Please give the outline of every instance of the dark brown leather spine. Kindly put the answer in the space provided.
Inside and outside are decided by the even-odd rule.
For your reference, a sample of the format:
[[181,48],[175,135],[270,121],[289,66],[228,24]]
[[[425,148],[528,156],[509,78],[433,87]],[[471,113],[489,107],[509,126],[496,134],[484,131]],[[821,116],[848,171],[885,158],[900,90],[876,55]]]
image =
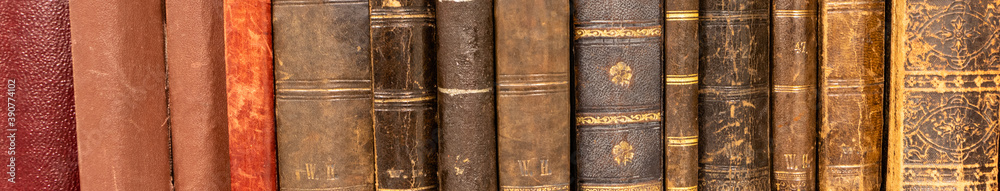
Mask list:
[[699,190],[767,190],[771,188],[770,179],[770,105],[770,38],[769,18],[771,0],[702,0],[701,5],[700,96],[700,142],[700,161]]
[[892,15],[890,101],[888,120],[888,151],[886,186],[885,190],[1000,190],[998,183],[998,141],[1000,137],[1000,68],[1000,22],[1000,1],[994,0],[969,1],[959,0],[892,0]]
[[570,144],[571,116],[569,84],[570,58],[570,29],[569,0],[498,0],[495,7],[497,43],[497,109],[499,184],[502,191],[568,191],[570,187]]
[[882,147],[882,138],[884,63],[884,0],[821,0],[820,9],[820,67],[820,90],[818,162],[818,189],[823,190],[850,190],[871,191],[880,189],[880,175]]
[[664,13],[665,17],[664,26],[664,56],[665,60],[664,71],[664,105],[664,124],[665,180],[666,190],[675,191],[697,191],[698,177],[698,141],[699,137],[698,104],[699,26],[699,0],[664,0]]
[[369,0],[274,0],[273,8],[277,130],[279,171],[279,188],[285,190],[375,190],[372,66],[369,31]]
[[815,191],[816,163],[816,148],[817,126],[816,122],[817,92],[817,52],[816,29],[818,18],[816,0],[773,0],[772,50],[773,72],[771,77],[772,131],[772,162],[773,190]]
[[440,134],[439,174],[441,181],[441,190],[497,190],[496,135],[494,81],[494,49],[493,0],[439,0],[436,5],[437,14],[438,38],[437,66],[438,74],[438,94],[441,128]]
[[662,24],[662,0],[626,0],[620,1],[598,0],[577,0],[572,3],[574,35],[573,54],[575,101],[575,114],[576,188],[586,191],[617,190],[661,190],[663,186],[663,169],[662,120],[663,103]]
[[174,182],[175,190],[182,191],[221,190],[230,190],[230,179],[225,78],[224,26],[222,1],[214,0],[174,0],[166,2],[166,42],[169,104],[171,129]]
[[167,107],[165,58],[164,53],[164,9],[162,0],[138,1],[73,0],[69,2],[74,83],[77,114],[77,137],[79,148],[81,190],[140,190],[161,191],[172,190]]
[[433,0],[370,0],[371,38],[371,56],[374,78],[374,124],[376,171],[376,180],[378,189],[419,191],[420,190],[438,190],[437,165],[437,123],[435,73],[435,59]]

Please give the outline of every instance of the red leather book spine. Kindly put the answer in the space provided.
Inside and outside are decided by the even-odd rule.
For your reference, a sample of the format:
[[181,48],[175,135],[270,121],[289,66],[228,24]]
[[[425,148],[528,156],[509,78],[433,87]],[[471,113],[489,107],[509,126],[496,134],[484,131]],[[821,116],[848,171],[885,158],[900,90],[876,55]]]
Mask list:
[[264,191],[277,189],[277,179],[274,115],[274,88],[271,43],[271,5],[269,0],[224,0],[225,46],[227,111],[229,132],[231,190],[245,190]]

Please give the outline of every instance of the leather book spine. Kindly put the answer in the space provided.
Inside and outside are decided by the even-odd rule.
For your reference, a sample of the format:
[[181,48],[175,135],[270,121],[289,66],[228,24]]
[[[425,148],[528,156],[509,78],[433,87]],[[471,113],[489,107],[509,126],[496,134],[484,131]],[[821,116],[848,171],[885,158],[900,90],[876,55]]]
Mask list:
[[166,76],[164,49],[164,9],[162,0],[121,2],[100,0],[73,0],[69,2],[74,92],[77,115],[76,122],[81,186],[81,190],[137,190],[164,191],[173,189],[171,172],[167,107]]
[[438,190],[437,165],[437,143],[438,133],[436,104],[435,66],[434,21],[433,0],[369,0],[370,10],[371,57],[374,79],[374,108],[375,164],[377,189],[418,191],[423,190]]
[[820,4],[820,29],[818,39],[821,45],[820,49],[819,131],[817,155],[817,181],[819,190],[857,190],[870,191],[879,190],[881,183],[880,173],[881,167],[883,126],[884,40],[885,15],[884,10],[885,4],[883,0],[822,0]]
[[273,11],[277,131],[279,171],[279,187],[283,190],[336,190],[359,191],[375,190],[375,160],[373,100],[373,76],[371,54],[369,0],[274,0]]
[[215,190],[230,190],[230,177],[226,98],[226,75],[224,26],[222,1],[212,0],[173,0],[166,2],[166,24],[165,28],[168,80],[168,102],[170,114],[172,158],[175,190],[180,191]]
[[770,177],[771,166],[770,139],[770,37],[770,0],[701,0],[700,79],[699,83],[700,113],[700,159],[699,189],[708,190],[767,190],[771,188]]
[[698,149],[699,129],[698,112],[699,26],[699,0],[664,0],[664,7],[664,90],[664,154],[665,190],[676,191],[698,191]]
[[225,72],[227,118],[230,164],[231,189],[240,191],[249,190],[258,190],[265,191],[277,189],[275,124],[274,77],[272,66],[271,37],[271,2],[267,0],[224,0],[223,5],[224,16]]
[[495,10],[496,21],[497,95],[497,126],[499,179],[500,191],[570,191],[571,130],[570,83],[570,7],[569,0],[538,1],[534,0],[497,0]]
[[816,165],[817,111],[817,79],[818,53],[816,37],[817,17],[817,0],[774,0],[772,15],[772,74],[771,78],[772,130],[772,186],[773,190],[793,190],[800,191],[815,190]]
[[438,173],[440,177],[441,190],[494,190],[498,189],[497,180],[496,114],[494,86],[495,82],[493,0],[438,0],[436,4],[437,18],[437,72],[438,96],[440,120],[439,168]]
[[663,159],[662,130],[663,94],[662,25],[664,19],[661,0],[578,0],[572,2],[573,35],[574,99],[576,188],[583,191],[624,190],[661,190],[663,186]]
[[1000,1],[994,0],[973,1],[955,0],[892,0],[892,24],[890,74],[888,129],[887,170],[885,190],[1000,190],[998,183],[998,141],[1000,134],[1000,58],[1000,39],[998,35],[1000,16]]
[[68,1],[62,0],[27,1],[6,1],[0,1],[0,29],[0,70],[0,82],[3,88],[0,98],[4,104],[0,128],[0,164],[5,167],[0,171],[0,190],[80,190],[80,180],[77,153],[76,130],[70,38]]

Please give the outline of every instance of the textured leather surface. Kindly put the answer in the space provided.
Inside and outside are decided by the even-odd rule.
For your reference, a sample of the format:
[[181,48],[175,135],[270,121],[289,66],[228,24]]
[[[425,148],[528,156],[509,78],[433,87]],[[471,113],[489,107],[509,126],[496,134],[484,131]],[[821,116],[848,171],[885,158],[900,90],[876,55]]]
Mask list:
[[166,42],[169,103],[173,168],[175,191],[230,190],[230,181],[227,120],[226,113],[224,26],[222,0],[166,0]]
[[374,113],[376,180],[379,189],[427,190],[438,190],[437,165],[437,124],[435,72],[435,59],[433,0],[370,0],[371,38],[371,54],[374,78]]
[[816,139],[817,73],[818,53],[816,37],[817,15],[817,0],[774,0],[773,4],[772,19],[773,38],[771,91],[772,117],[772,173],[774,190],[795,190],[802,191],[815,190],[816,164]]
[[699,186],[701,190],[770,190],[770,119],[769,115],[770,57],[769,11],[771,0],[701,0],[701,13],[700,88],[700,118],[701,122],[700,140],[700,171]]
[[0,143],[0,160],[4,167],[0,174],[0,190],[80,190],[79,169],[77,155],[75,110],[74,106],[68,1],[62,0],[28,1],[15,1],[5,0],[0,2],[0,70],[0,81],[3,85],[1,98],[4,104]]
[[510,191],[519,191],[542,190],[551,191],[570,190],[570,141],[571,121],[569,70],[570,72],[570,29],[569,0],[540,1],[534,0],[497,0],[495,11],[496,20],[497,92],[497,124],[499,183],[501,190]]
[[164,19],[163,0],[143,1],[113,0],[73,0],[69,2],[72,42],[73,76],[77,114],[77,136],[79,151],[81,190],[151,190],[172,190],[167,110],[166,79],[164,48]]
[[1000,42],[997,23],[1000,19],[1000,1],[994,0],[971,1],[951,0],[892,0],[891,68],[888,148],[886,190],[1000,190],[997,180],[998,148],[1000,108]]
[[369,29],[369,4],[367,0],[326,1],[322,0],[275,0],[273,13],[275,64],[276,104],[280,188],[284,190],[375,190],[372,71]]
[[609,190],[631,188],[637,190],[661,190],[663,185],[662,105],[663,80],[662,57],[662,0],[626,0],[622,1],[580,0],[572,3],[574,24],[573,62],[575,96],[574,105],[575,116],[576,188],[582,190]]
[[227,122],[229,138],[231,190],[243,190],[264,191],[277,189],[276,155],[275,146],[274,89],[271,44],[271,5],[269,0],[224,0],[223,5],[224,14],[225,58],[227,110]]
[[698,182],[698,138],[699,133],[698,108],[699,28],[699,0],[664,0],[664,7],[664,80],[664,154],[665,182],[666,190],[677,191],[696,191]]
[[436,3],[438,34],[437,68],[438,72],[438,95],[441,133],[440,137],[439,172],[442,190],[497,190],[496,137],[494,81],[494,53],[493,0],[440,0]]
[[820,57],[820,122],[818,151],[818,189],[823,190],[879,190],[882,148],[882,137],[884,65],[884,0],[821,0],[820,11]]

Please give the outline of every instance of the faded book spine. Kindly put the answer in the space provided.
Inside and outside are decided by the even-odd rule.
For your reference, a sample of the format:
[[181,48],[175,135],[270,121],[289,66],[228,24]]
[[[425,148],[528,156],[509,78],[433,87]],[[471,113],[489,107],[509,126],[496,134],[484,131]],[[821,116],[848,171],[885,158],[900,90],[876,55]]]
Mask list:
[[534,0],[497,0],[496,6],[497,62],[497,115],[499,182],[501,191],[570,191],[570,147],[571,116],[570,99],[570,29],[569,0],[538,1]]
[[767,190],[771,188],[770,179],[770,101],[770,27],[769,20],[771,0],[701,0],[700,85],[700,141],[700,162],[699,189],[710,190]]
[[1000,1],[992,0],[977,1],[949,0],[892,0],[892,15],[890,101],[888,120],[888,151],[886,190],[998,190],[998,139],[1000,135],[1000,85],[1000,41],[997,23],[1000,19]]
[[823,190],[879,190],[881,185],[880,176],[882,148],[884,61],[884,29],[885,25],[884,10],[885,3],[881,0],[822,0],[820,6],[820,29],[819,34],[820,46],[820,90],[818,162],[818,189]]
[[370,12],[371,56],[374,79],[374,134],[377,189],[398,190],[438,190],[437,165],[437,135],[435,70],[434,35],[434,28],[433,0],[370,0]]
[[699,0],[664,0],[664,7],[664,99],[664,156],[665,182],[666,190],[675,191],[696,191],[698,183],[698,173],[699,123],[698,119],[699,43]]
[[777,190],[815,190],[816,164],[816,137],[817,77],[818,53],[816,36],[818,16],[816,0],[774,0],[772,15],[772,60],[773,64],[771,80],[772,127],[772,189]]
[[662,119],[663,101],[662,26],[663,18],[660,0],[629,0],[619,1],[597,0],[572,1],[574,38],[573,51],[575,116],[576,185],[577,189],[587,191],[632,189],[637,190],[659,190],[663,188],[663,170]]

